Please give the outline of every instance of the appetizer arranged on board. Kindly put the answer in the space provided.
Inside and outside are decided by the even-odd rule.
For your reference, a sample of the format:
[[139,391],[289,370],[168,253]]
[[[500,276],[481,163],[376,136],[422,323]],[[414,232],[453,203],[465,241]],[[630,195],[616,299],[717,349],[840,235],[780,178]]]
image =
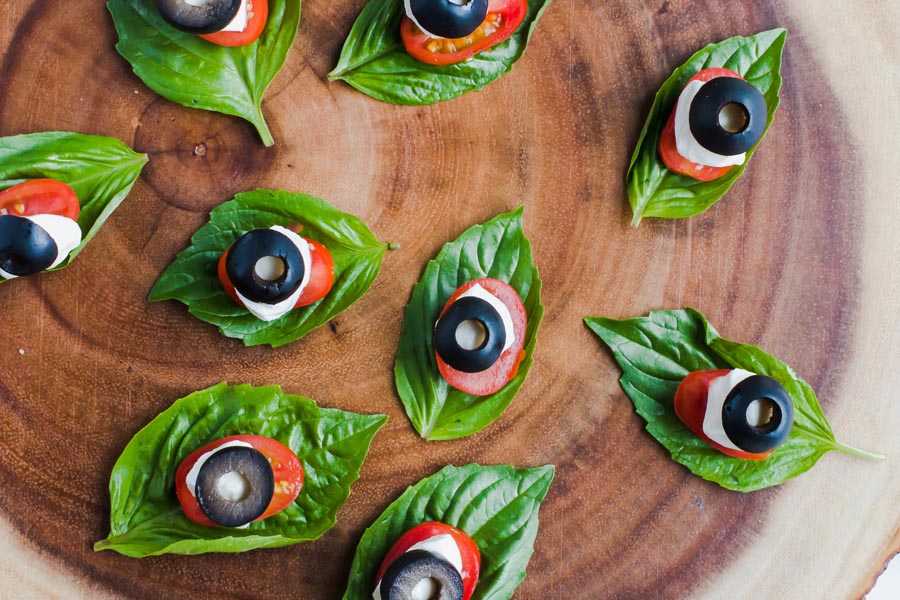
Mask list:
[[341,79],[371,97],[394,104],[421,105],[452,99],[467,92],[480,89],[511,70],[513,65],[523,54],[534,27],[551,0],[371,0],[358,17],[344,45],[338,64],[328,77],[333,80]]
[[[195,233],[190,244],[165,271],[150,291],[149,301],[176,299],[187,305],[190,312],[202,320],[218,326],[221,334],[243,340],[246,345],[266,344],[280,346],[296,340],[330,320],[362,297],[376,277],[385,251],[396,246],[379,242],[360,219],[342,212],[320,199],[281,191],[256,190],[242,193],[212,210],[208,223]],[[210,261],[211,253],[219,258]]]
[[335,523],[337,511],[349,495],[374,436],[387,419],[382,415],[362,415],[341,410],[320,408],[308,398],[286,394],[277,387],[228,386],[224,382],[176,401],[135,435],[116,462],[110,478],[111,534],[94,545],[95,550],[113,550],[133,558],[168,553],[238,552],[257,548],[282,546],[317,539]]
[[627,175],[627,190],[633,213],[632,225],[637,226],[643,217],[684,218],[703,212],[722,197],[741,174],[774,118],[779,102],[781,60],[786,36],[785,29],[774,29],[746,37],[735,37],[707,46],[674,71],[658,91],[632,156]]
[[461,467],[448,466],[410,487],[377,518],[359,540],[343,600],[406,600],[413,599],[468,600],[475,595],[480,598],[511,598],[524,577],[538,530],[538,512],[554,476],[554,466],[517,469],[507,465],[485,466],[472,464]]
[[116,49],[131,65],[136,75],[155,92],[172,101],[187,107],[204,109],[243,118],[254,126],[266,146],[274,145],[274,139],[262,114],[261,105],[265,91],[283,65],[296,36],[300,21],[301,1],[295,0],[108,0],[107,6],[113,18],[119,39]]
[[874,461],[885,457],[837,442],[811,387],[785,364],[752,345],[724,340],[699,312],[690,309],[651,312],[649,316],[622,320],[594,317],[585,318],[586,324],[603,340],[624,372],[619,382],[647,423],[647,429],[671,454],[673,459],[703,478],[733,490],[747,492],[779,484],[810,469],[823,454],[835,450]]
[[421,436],[430,440],[455,439],[477,432],[496,420],[512,401],[524,381],[531,364],[538,329],[543,313],[540,297],[541,282],[532,258],[531,247],[522,230],[522,208],[470,228],[456,240],[445,245],[438,255],[428,263],[421,279],[414,287],[407,308],[394,368],[396,387],[410,419]]
[[59,132],[48,132],[0,138],[0,263],[0,282],[63,267],[83,249],[129,192],[147,160],[145,155],[136,153],[114,138]]

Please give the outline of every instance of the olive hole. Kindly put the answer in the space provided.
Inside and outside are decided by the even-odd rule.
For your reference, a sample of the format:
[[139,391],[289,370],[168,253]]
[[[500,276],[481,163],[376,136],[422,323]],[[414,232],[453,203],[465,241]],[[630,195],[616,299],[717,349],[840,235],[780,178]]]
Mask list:
[[212,0],[184,0],[185,3],[191,5],[191,6],[200,7],[204,6],[210,2]]
[[779,425],[780,419],[780,410],[774,401],[768,398],[757,398],[747,405],[746,416],[748,424],[755,430],[761,433],[767,433],[775,429]]
[[286,263],[282,258],[274,256],[264,256],[257,261],[254,267],[254,279],[259,283],[263,285],[272,283],[283,277],[286,271]]
[[450,3],[455,4],[460,6],[464,6],[470,3],[473,0],[449,0]]
[[745,106],[735,102],[731,102],[724,105],[720,110],[718,114],[718,120],[720,127],[729,133],[734,134],[742,132],[747,126],[749,122],[749,115]]
[[435,579],[429,577],[421,580],[415,585],[411,593],[411,600],[437,600],[440,596],[440,585]]
[[481,348],[487,343],[487,329],[483,323],[475,319],[469,319],[461,322],[458,326],[455,333],[456,342],[463,350],[470,351]]
[[216,485],[218,494],[226,501],[234,503],[240,502],[247,498],[251,491],[250,483],[244,475],[235,471],[230,471],[221,476]]

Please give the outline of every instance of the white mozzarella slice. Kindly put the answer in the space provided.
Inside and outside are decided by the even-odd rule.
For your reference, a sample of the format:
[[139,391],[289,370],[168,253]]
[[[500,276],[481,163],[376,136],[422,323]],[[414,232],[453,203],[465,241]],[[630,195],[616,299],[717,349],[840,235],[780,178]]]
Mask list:
[[727,375],[716,378],[710,382],[706,407],[703,424],[703,432],[708,438],[725,447],[735,450],[742,451],[728,437],[724,430],[722,419],[723,406],[728,395],[736,385],[747,378],[756,374],[742,369],[733,369]]
[[[81,243],[82,237],[81,229],[76,221],[70,218],[53,214],[40,214],[38,215],[30,215],[22,217],[33,222],[47,232],[54,241],[57,247],[57,255],[52,264],[46,268],[51,269],[62,263],[75,248]],[[7,279],[13,279],[17,276],[0,269],[0,277]]]
[[225,32],[241,32],[246,29],[249,21],[249,15],[248,0],[242,0],[240,7],[235,16],[229,24],[220,31]]
[[691,105],[697,94],[706,82],[695,80],[688,83],[680,95],[677,104],[674,123],[676,147],[678,153],[687,160],[702,165],[718,168],[744,164],[746,153],[728,156],[715,153],[702,146],[695,138],[690,128],[689,117]]
[[238,297],[249,312],[259,319],[267,322],[275,320],[290,312],[293,308],[309,281],[312,264],[310,245],[306,240],[293,231],[280,226],[272,226],[270,229],[280,232],[290,239],[300,252],[305,266],[303,279],[300,286],[291,296],[284,300],[273,304],[252,301],[236,290],[235,291]]
[[[478,283],[459,296],[458,300],[467,297],[476,297],[487,301],[491,306],[497,310],[501,317],[506,335],[506,340],[503,349],[505,351],[512,346],[515,340],[515,335],[510,312],[504,303]],[[465,332],[474,336],[478,336],[478,332]]]

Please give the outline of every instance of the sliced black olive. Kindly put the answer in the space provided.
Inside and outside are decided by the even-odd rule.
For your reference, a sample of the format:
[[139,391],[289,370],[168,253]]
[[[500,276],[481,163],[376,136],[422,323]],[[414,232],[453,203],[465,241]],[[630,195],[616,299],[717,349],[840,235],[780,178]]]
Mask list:
[[157,0],[156,5],[161,16],[174,27],[190,33],[205,34],[219,31],[226,27],[236,16],[241,5],[241,0]]
[[458,38],[468,36],[478,28],[485,20],[488,10],[488,0],[406,0],[406,12],[426,33],[443,38]]
[[[506,340],[506,333],[500,313],[486,300],[473,296],[468,296],[456,300],[438,320],[434,333],[434,343],[436,351],[443,361],[456,370],[468,373],[475,373],[487,370],[495,363],[502,353]],[[474,326],[480,328],[483,333],[484,338],[480,345],[472,349],[462,346],[457,336],[458,329],[465,321],[474,321]]]
[[231,446],[223,449],[210,456],[201,467],[195,484],[195,495],[204,514],[217,524],[228,527],[236,527],[249,523],[263,514],[271,502],[274,491],[274,476],[272,468],[265,456],[253,448],[237,446]]
[[380,584],[380,592],[383,600],[411,600],[413,591],[420,583],[428,579],[433,580],[422,585],[431,584],[432,594],[428,600],[463,600],[463,583],[461,575],[452,564],[432,553],[424,550],[412,550],[398,557],[387,569]]
[[19,276],[31,275],[50,267],[57,257],[58,253],[58,247],[52,236],[43,228],[27,218],[14,215],[0,215],[0,269],[12,275]]
[[[745,452],[756,453],[767,452],[777,447],[787,439],[793,424],[794,410],[791,399],[781,384],[768,376],[754,375],[738,383],[729,393],[725,400],[722,411],[722,420],[724,432],[735,445]],[[759,401],[760,419],[755,422],[749,422],[748,409],[754,401]]]
[[765,98],[757,88],[744,80],[733,77],[718,77],[709,81],[702,86],[694,98],[689,110],[689,124],[691,132],[699,144],[708,150],[721,155],[732,156],[748,151],[760,140],[765,130],[767,118],[767,106]]
[[[226,270],[229,280],[240,293],[251,301],[269,304],[275,304],[288,298],[302,285],[306,267],[302,254],[293,241],[281,232],[271,229],[255,229],[245,234],[234,243],[228,252],[226,260]],[[262,266],[262,262],[268,262],[276,266],[263,276],[258,271],[258,266]]]

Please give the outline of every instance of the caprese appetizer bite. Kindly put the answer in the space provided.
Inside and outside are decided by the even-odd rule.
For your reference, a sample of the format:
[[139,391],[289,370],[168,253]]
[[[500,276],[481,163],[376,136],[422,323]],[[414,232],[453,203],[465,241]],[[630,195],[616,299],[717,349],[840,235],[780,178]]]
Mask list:
[[480,278],[465,283],[452,294],[443,308],[435,325],[434,336],[435,357],[441,377],[454,388],[472,395],[483,396],[497,392],[513,379],[523,358],[527,320],[525,307],[516,290],[504,281],[490,278]]
[[320,243],[302,237],[291,229],[277,225],[269,228],[254,229],[244,234],[228,249],[221,255],[218,265],[218,276],[226,292],[235,303],[245,308],[258,319],[269,322],[278,319],[294,309],[312,304],[327,295],[334,283],[334,261],[328,249]]
[[792,400],[782,385],[771,377],[760,375],[741,369],[716,369],[691,372],[677,387],[674,403],[675,411],[680,420],[693,432],[712,447],[729,456],[749,460],[763,460],[788,439],[794,420],[794,409]]
[[198,35],[209,42],[222,46],[233,47],[245,46],[255,41],[261,35],[268,17],[268,0],[156,0],[156,6],[161,16],[170,24],[180,30]]
[[64,261],[81,242],[82,233],[77,221],[80,211],[80,203],[74,190],[63,182],[51,179],[35,179],[18,184],[0,192],[0,278],[7,280],[37,273],[54,268]]
[[762,93],[739,74],[725,68],[706,68],[690,78],[679,96],[675,106],[660,136],[659,147],[660,158],[668,169],[699,181],[712,181],[725,175],[734,166],[743,164],[749,151],[760,141],[766,129],[768,116],[767,103]]
[[436,65],[447,65],[461,62],[502,42],[514,34],[525,18],[528,11],[527,0],[404,0],[405,15],[400,24],[401,39],[408,54],[420,62]]
[[446,524],[432,521],[415,526],[402,535],[389,550],[377,572],[374,591],[372,595],[375,600],[470,600],[478,581],[481,558],[477,545],[464,531]]
[[175,474],[176,495],[187,518],[200,525],[241,528],[281,512],[297,499],[303,485],[303,467],[292,450],[274,439],[256,435],[235,435],[217,440],[196,450],[182,461]]

